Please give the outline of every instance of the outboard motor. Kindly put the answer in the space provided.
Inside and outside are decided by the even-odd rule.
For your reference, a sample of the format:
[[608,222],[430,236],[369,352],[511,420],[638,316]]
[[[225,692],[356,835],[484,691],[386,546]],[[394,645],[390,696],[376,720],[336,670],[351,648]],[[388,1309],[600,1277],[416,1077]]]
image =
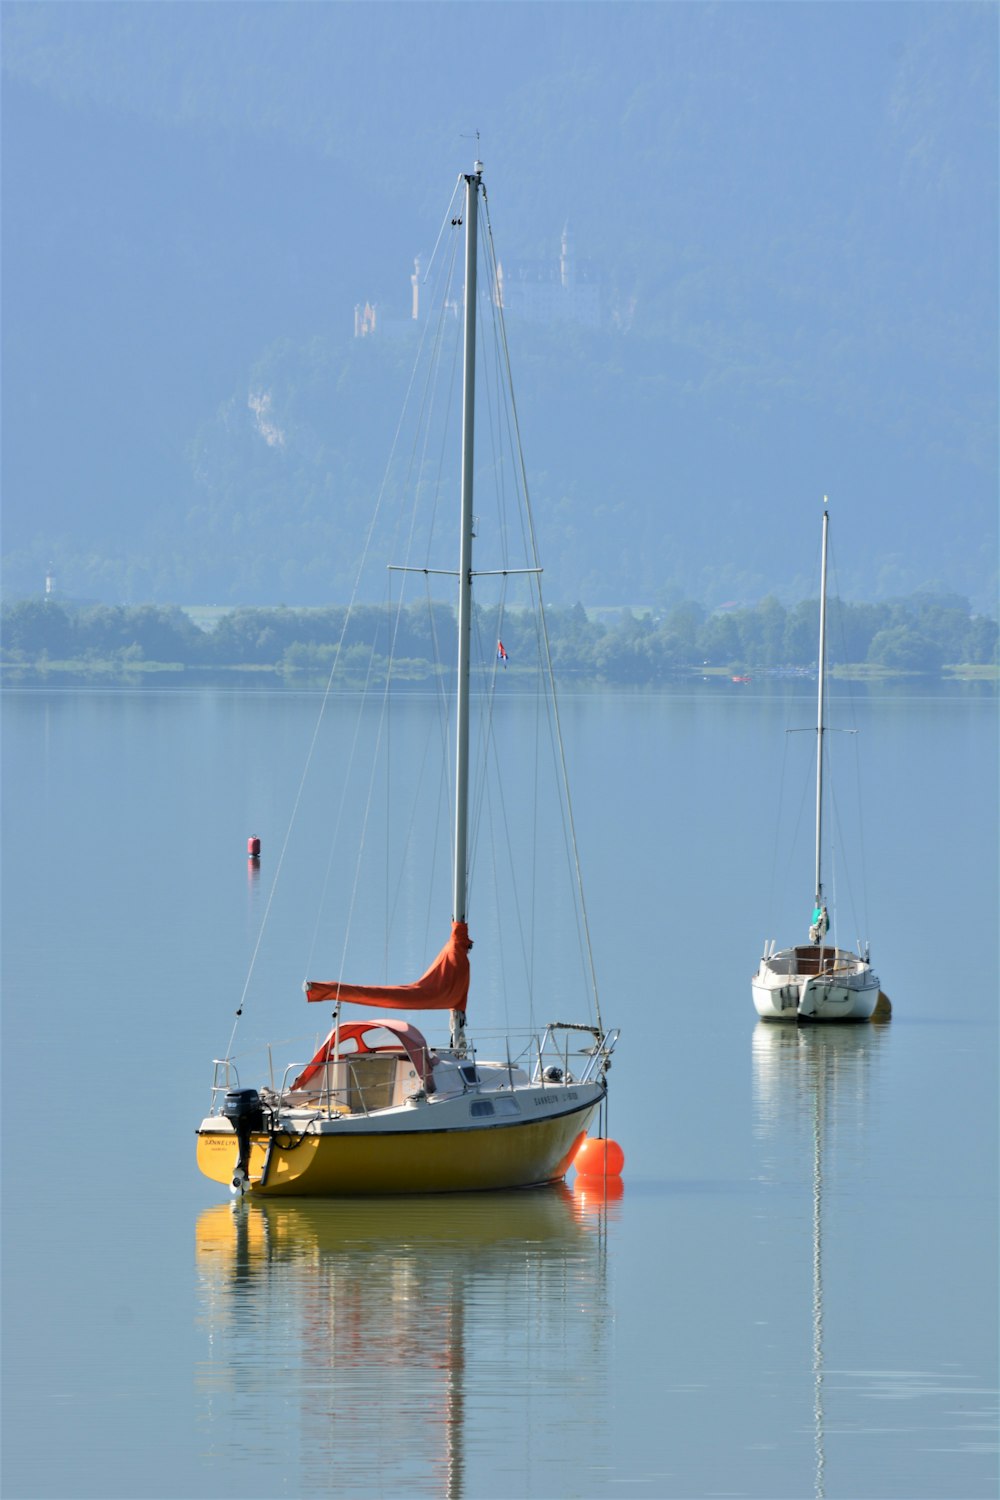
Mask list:
[[238,1158],[231,1187],[234,1193],[243,1192],[247,1183],[251,1144],[251,1133],[264,1130],[264,1116],[262,1103],[256,1088],[228,1090],[220,1113],[229,1120],[237,1136],[238,1146]]

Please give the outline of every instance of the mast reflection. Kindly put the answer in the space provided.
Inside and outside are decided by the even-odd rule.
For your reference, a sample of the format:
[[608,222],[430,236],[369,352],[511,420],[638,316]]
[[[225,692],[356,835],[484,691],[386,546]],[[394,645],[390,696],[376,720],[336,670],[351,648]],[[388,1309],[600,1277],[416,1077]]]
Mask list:
[[[886,1033],[882,1027],[870,1025],[787,1026],[758,1021],[752,1037],[753,1093],[757,1134],[780,1145],[783,1159],[791,1146],[808,1144],[808,1155],[802,1154],[811,1167],[812,1289],[812,1398],[814,1437],[814,1500],[826,1500],[826,1474],[824,1387],[823,1216],[825,1192],[836,1191],[852,1170],[851,1154],[859,1164],[866,1147],[870,1083]],[[832,1150],[835,1158],[832,1183],[829,1159]],[[834,1149],[843,1142],[850,1148],[841,1152]]]

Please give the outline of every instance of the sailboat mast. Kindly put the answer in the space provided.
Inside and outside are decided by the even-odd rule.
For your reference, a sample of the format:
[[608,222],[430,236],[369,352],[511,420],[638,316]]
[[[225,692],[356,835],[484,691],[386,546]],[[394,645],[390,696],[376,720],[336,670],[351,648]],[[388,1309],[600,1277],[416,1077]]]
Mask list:
[[822,544],[818,673],[817,756],[816,789],[816,866],[815,873],[816,907],[822,907],[822,812],[823,766],[824,702],[826,660],[826,620],[827,562],[829,513],[826,508],[828,497],[824,497]]
[[[477,160],[473,173],[465,175],[465,278],[461,500],[459,578],[455,824],[453,899],[453,921],[467,921],[467,873],[468,831],[470,651],[471,647],[474,441],[477,285],[478,198],[483,166]],[[451,1031],[454,1044],[461,1045],[465,1021],[464,1012],[451,1011]]]
[[463,410],[458,622],[457,714],[455,837],[453,899],[453,921],[467,921],[467,829],[470,731],[469,724],[470,653],[471,645],[475,381],[476,339],[478,193],[481,180],[481,164],[477,162],[475,171],[465,176],[465,297],[464,320]]

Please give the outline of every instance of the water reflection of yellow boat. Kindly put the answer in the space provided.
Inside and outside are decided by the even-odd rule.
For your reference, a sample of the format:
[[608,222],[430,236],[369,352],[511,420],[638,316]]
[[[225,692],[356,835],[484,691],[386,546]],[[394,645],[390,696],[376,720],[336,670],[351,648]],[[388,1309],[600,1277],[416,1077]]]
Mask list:
[[196,1223],[196,1255],[200,1269],[210,1271],[248,1270],[252,1263],[280,1259],[292,1261],[389,1244],[398,1255],[441,1254],[465,1258],[474,1247],[530,1247],[542,1254],[546,1247],[564,1248],[588,1232],[582,1225],[581,1203],[563,1183],[528,1192],[399,1197],[390,1199],[288,1200],[259,1199],[214,1205],[202,1211]]
[[[527,1192],[298,1202],[250,1198],[205,1209],[196,1221],[196,1259],[208,1352],[197,1379],[202,1421],[223,1452],[237,1412],[262,1454],[289,1446],[288,1421],[299,1429],[292,1448],[309,1467],[297,1493],[329,1493],[356,1494],[434,1493],[450,1497],[467,1494],[466,1415],[478,1399],[494,1403],[500,1390],[508,1416],[522,1404],[529,1422],[532,1382],[573,1378],[591,1441],[600,1442],[604,1409],[600,1347],[606,1328],[606,1240],[598,1223],[563,1185]],[[528,1315],[511,1317],[515,1305]]]

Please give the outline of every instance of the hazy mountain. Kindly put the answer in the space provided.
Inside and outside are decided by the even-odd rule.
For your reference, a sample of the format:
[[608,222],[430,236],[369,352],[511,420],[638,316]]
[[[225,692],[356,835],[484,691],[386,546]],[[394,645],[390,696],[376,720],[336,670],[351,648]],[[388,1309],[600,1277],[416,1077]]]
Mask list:
[[[50,561],[65,592],[103,599],[317,603],[343,596],[406,377],[407,348],[385,325],[407,313],[413,257],[432,248],[455,175],[482,154],[501,258],[555,268],[565,225],[578,263],[601,287],[601,324],[511,320],[512,354],[552,598],[641,603],[682,590],[710,602],[809,592],[818,496],[835,499],[841,585],[855,595],[894,596],[933,582],[995,608],[997,542],[997,41],[994,9],[976,5],[116,5],[9,4],[3,8],[3,573],[8,591],[37,591]],[[380,312],[375,336],[353,339],[354,307],[371,300]]]

